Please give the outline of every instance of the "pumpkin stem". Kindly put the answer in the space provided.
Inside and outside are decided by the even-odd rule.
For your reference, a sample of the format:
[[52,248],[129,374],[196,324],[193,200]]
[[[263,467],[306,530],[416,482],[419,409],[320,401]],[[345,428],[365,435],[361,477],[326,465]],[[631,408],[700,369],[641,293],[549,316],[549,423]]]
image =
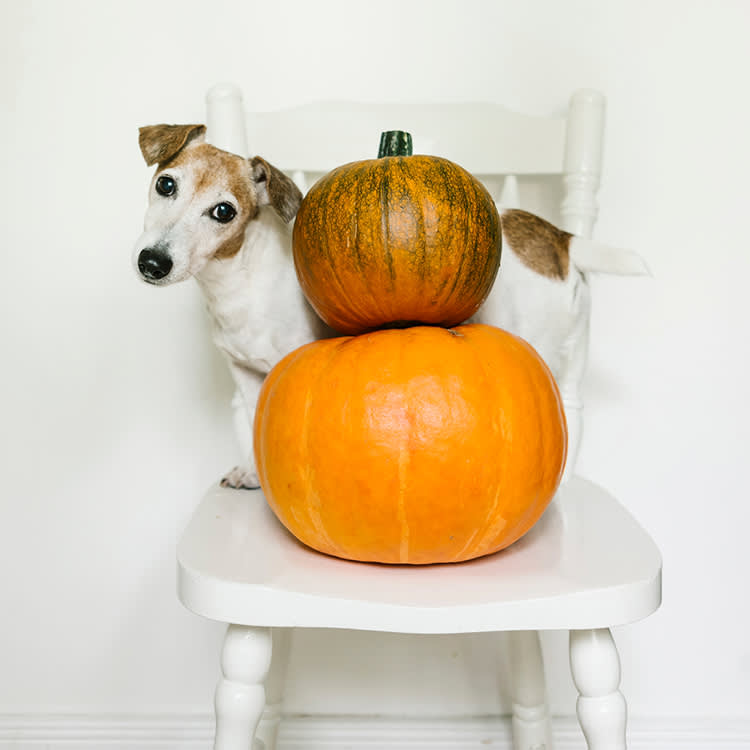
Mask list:
[[381,136],[378,154],[378,158],[390,156],[411,156],[413,152],[412,139],[411,134],[404,131],[395,130],[383,132]]

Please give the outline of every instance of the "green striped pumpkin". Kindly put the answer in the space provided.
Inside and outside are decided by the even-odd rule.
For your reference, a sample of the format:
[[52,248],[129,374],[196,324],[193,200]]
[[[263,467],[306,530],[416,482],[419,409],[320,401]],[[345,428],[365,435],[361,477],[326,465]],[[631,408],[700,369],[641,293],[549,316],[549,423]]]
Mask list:
[[299,281],[310,303],[323,320],[342,334],[355,335],[378,328],[430,324],[449,327],[460,324],[474,314],[490,291],[499,266],[501,247],[499,219],[495,204],[484,186],[463,168],[445,158],[411,154],[411,137],[400,130],[382,134],[379,158],[342,165],[320,179],[306,195],[299,210],[293,232],[294,261]]

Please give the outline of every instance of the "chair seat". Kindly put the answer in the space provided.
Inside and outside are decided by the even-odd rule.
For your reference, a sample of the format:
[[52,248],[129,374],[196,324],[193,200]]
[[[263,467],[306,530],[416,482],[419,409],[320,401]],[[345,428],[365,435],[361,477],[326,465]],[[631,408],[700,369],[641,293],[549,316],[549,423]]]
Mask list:
[[425,634],[519,630],[588,629],[628,623],[647,616],[659,606],[661,597],[661,556],[653,541],[611,494],[587,480],[575,476],[562,486],[540,521],[522,539],[501,552],[464,563],[424,566],[395,566],[344,561],[313,551],[296,540],[277,520],[260,492],[213,488],[203,498],[178,546],[178,590],[182,603],[193,612],[213,620],[253,626],[338,628]]

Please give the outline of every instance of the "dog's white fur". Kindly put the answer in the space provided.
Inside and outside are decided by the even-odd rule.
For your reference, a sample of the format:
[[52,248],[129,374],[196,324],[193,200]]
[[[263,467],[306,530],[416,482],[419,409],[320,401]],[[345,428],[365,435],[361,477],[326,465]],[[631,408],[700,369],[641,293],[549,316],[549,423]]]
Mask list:
[[[253,457],[251,429],[257,397],[266,373],[289,352],[310,341],[333,334],[312,312],[298,284],[292,258],[290,230],[273,211],[274,199],[269,183],[279,174],[263,160],[260,171],[238,156],[225,156],[247,164],[248,195],[243,198],[220,168],[206,180],[205,167],[189,155],[203,143],[202,133],[185,138],[177,165],[160,164],[152,181],[144,230],[135,247],[133,259],[137,270],[143,248],[168,248],[173,264],[167,276],[149,282],[162,285],[194,276],[203,291],[213,322],[215,343],[226,356],[238,391],[234,401],[235,425],[248,462],[232,470],[222,482],[232,487],[257,487],[258,479]],[[590,270],[614,273],[644,273],[645,267],[637,255],[574,237],[570,239],[568,272],[562,280],[536,271],[516,239],[516,248],[504,232],[501,267],[491,293],[472,321],[496,325],[524,338],[540,353],[556,377],[566,408],[573,444],[579,439],[571,412],[580,409],[579,389],[586,361],[590,298],[586,275]],[[240,249],[227,257],[217,257],[232,228],[206,218],[210,207],[225,201],[239,210],[234,221],[246,222]],[[178,184],[177,196],[164,198],[155,191],[156,177],[167,172]],[[301,196],[285,195],[289,215]],[[156,160],[141,143],[147,162]]]
[[237,391],[233,402],[235,426],[243,453],[247,458],[246,464],[234,468],[223,480],[224,484],[234,487],[258,487],[258,480],[253,455],[251,429],[254,419],[256,401],[265,376],[285,355],[303,345],[333,333],[316,317],[299,288],[291,254],[291,237],[288,227],[283,225],[278,217],[266,209],[247,225],[242,251],[228,260],[208,262],[195,277],[205,296],[214,325],[214,340],[218,348],[226,354]]

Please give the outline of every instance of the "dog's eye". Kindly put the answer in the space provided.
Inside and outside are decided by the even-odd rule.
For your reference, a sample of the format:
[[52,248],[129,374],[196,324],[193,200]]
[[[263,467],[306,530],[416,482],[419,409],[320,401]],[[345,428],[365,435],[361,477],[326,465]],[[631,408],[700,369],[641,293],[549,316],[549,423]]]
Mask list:
[[163,196],[170,196],[175,194],[176,190],[176,181],[171,177],[167,175],[161,175],[157,180],[155,184],[155,188],[158,193]]
[[211,210],[210,215],[212,218],[221,223],[229,223],[236,215],[236,211],[233,206],[228,203],[223,202],[218,204]]

